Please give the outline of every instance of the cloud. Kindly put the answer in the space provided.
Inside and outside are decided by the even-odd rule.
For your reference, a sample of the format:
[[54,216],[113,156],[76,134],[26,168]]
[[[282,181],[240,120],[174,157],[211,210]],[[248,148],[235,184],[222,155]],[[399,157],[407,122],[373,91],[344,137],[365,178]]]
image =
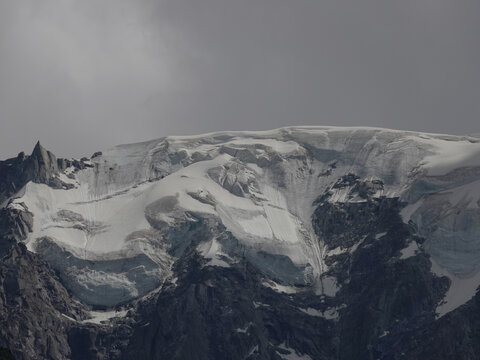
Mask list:
[[478,132],[480,88],[480,48],[476,37],[480,30],[480,2],[473,0],[458,0],[455,4],[447,0],[408,0],[400,2],[339,0],[313,1],[263,0],[4,0],[0,2],[0,157],[14,156],[16,152],[30,149],[38,139],[61,156],[79,156],[120,143],[139,141],[171,134],[189,134],[219,130],[264,129],[296,124],[378,126],[406,129],[458,133]]
[[[29,0],[20,2],[12,1],[2,2],[1,9],[2,16],[0,48],[2,59],[0,67],[1,84],[0,113],[4,122],[11,125],[5,129],[13,135],[23,133],[30,144],[37,137],[47,138],[51,142],[55,136],[70,138],[63,146],[74,145],[78,140],[72,141],[72,137],[83,137],[86,143],[91,138],[101,146],[104,138],[113,134],[132,131],[138,124],[138,116],[144,103],[152,95],[175,89],[175,76],[170,65],[172,60],[166,50],[159,33],[154,33],[155,27],[148,27],[148,8],[137,2],[116,0],[86,1]],[[75,151],[82,147],[77,145]]]

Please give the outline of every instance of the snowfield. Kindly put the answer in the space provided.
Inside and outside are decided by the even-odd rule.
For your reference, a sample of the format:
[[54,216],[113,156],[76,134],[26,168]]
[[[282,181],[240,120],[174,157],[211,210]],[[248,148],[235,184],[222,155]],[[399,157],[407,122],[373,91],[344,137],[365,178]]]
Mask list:
[[[448,273],[453,283],[452,289],[469,287],[464,299],[448,295],[438,311],[443,314],[469,300],[480,283],[480,184],[480,139],[370,128],[291,127],[261,132],[227,132],[190,136],[174,136],[137,144],[117,146],[92,159],[93,167],[78,171],[68,168],[61,178],[75,185],[71,190],[57,190],[42,184],[28,183],[10,206],[21,208],[23,202],[34,215],[34,228],[26,243],[29,251],[39,251],[39,244],[46,239],[81,262],[64,264],[66,275],[82,266],[83,272],[70,276],[79,294],[87,293],[101,304],[102,292],[114,286],[123,295],[110,300],[109,304],[144,294],[158,286],[168,275],[175,256],[170,250],[186,239],[180,230],[201,222],[217,223],[236,240],[228,241],[218,233],[210,233],[198,246],[198,251],[207,261],[206,266],[230,267],[238,256],[246,256],[261,269],[279,291],[305,285],[315,288],[317,293],[333,297],[337,291],[334,279],[324,278],[326,249],[316,236],[312,227],[313,202],[344,174],[354,173],[364,179],[377,179],[384,182],[386,188],[376,196],[399,197],[409,205],[401,212],[405,221],[414,221],[426,242],[424,248],[435,260],[435,274]],[[330,202],[363,201],[349,198],[339,190],[332,196]],[[131,266],[112,269],[107,262],[132,259]],[[403,251],[402,258],[415,257],[416,244]],[[93,269],[89,262],[100,262],[106,266]],[[292,353],[288,358],[303,358]]]

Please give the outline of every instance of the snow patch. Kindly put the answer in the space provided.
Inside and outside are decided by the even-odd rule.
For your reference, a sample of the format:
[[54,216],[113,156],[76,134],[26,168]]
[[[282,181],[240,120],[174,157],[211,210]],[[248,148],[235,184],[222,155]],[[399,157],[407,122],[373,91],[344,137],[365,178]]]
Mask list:
[[412,204],[410,204],[403,208],[400,212],[401,217],[404,223],[408,223],[411,219],[414,213],[423,205],[424,200],[423,198]]
[[23,205],[14,201],[7,206],[8,209],[12,209],[24,212],[27,211]]
[[322,285],[322,294],[323,294],[330,297],[334,297],[338,291],[340,289],[338,288],[336,279],[334,277],[327,276],[323,277],[322,277],[321,281]]
[[209,260],[206,266],[230,267],[230,265],[222,259],[229,258],[229,256],[221,251],[221,244],[214,238],[210,241],[201,243],[197,248],[203,257]]
[[385,330],[382,334],[382,335],[379,336],[379,338],[382,338],[390,334],[390,331]]
[[259,347],[258,346],[257,344],[256,346],[255,346],[252,348],[247,356],[247,358],[252,355],[258,352]]
[[446,269],[441,267],[435,260],[431,258],[432,265],[431,270],[435,275],[448,277],[450,281],[450,286],[443,300],[438,305],[436,309],[437,317],[438,318],[454,310],[469,301],[475,295],[477,290],[480,285],[480,271],[467,277],[459,277],[453,274]]
[[284,342],[277,346],[279,347],[278,348],[284,350],[282,351],[276,351],[279,356],[283,359],[288,360],[312,360],[310,356],[306,355],[300,354],[295,350],[286,346]]
[[61,317],[62,316],[67,319],[73,322],[77,322],[78,321],[73,318],[65,314],[61,313]]
[[270,307],[270,305],[264,303],[253,301],[254,308],[256,309],[260,307]]
[[310,316],[319,317],[324,317],[323,313],[319,310],[312,308],[308,307],[310,308],[299,308],[300,311]]
[[248,330],[252,324],[252,322],[250,322],[243,328],[238,328],[234,330],[238,333],[248,333]]
[[420,250],[416,241],[411,241],[411,243],[405,248],[401,250],[401,254],[400,259],[406,259],[412,257],[416,255],[416,252]]
[[291,294],[296,293],[300,291],[301,290],[296,287],[292,286],[287,286],[279,284],[273,281],[269,280],[270,281],[264,281],[263,280],[262,285],[271,289],[279,293]]
[[342,308],[344,306],[337,308],[329,308],[324,311],[323,312],[317,309],[311,308],[299,308],[299,310],[308,315],[311,316],[324,318],[328,320],[336,320],[340,317],[339,316],[338,310]]
[[112,310],[110,311],[91,311],[89,312],[90,318],[82,321],[84,323],[103,324],[111,320],[111,319],[124,317],[126,316],[128,311],[126,310],[116,311],[118,310]]

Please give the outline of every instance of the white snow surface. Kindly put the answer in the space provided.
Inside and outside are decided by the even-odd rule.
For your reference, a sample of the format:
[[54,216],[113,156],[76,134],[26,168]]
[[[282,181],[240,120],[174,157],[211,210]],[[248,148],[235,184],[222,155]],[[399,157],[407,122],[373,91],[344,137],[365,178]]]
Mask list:
[[13,202],[11,203],[7,206],[8,208],[17,210],[22,211],[26,211],[25,207],[20,204],[20,203]]
[[84,323],[104,324],[114,318],[125,317],[127,314],[127,310],[121,310],[119,311],[115,310],[111,310],[109,311],[90,311],[89,316],[90,314],[90,318],[82,321]]
[[312,360],[311,357],[305,354],[300,354],[294,349],[290,348],[285,345],[285,343],[282,343],[277,347],[287,352],[286,354],[282,352],[277,351],[277,353],[282,359],[289,360]]
[[401,254],[400,259],[406,259],[415,256],[416,252],[420,250],[416,241],[412,241],[407,247],[401,250]]
[[[314,233],[311,222],[315,199],[331,186],[340,176],[353,172],[366,179],[380,179],[385,183],[384,196],[403,196],[419,177],[444,178],[455,169],[480,167],[480,138],[409,132],[376,128],[304,127],[289,127],[269,131],[212,133],[195,136],[173,136],[136,144],[117,146],[92,159],[93,167],[75,172],[69,168],[65,173],[76,176],[73,181],[62,174],[60,178],[76,186],[71,190],[57,190],[41,184],[28,183],[10,206],[20,209],[22,201],[34,215],[34,228],[26,242],[29,250],[34,251],[38,238],[48,237],[80,258],[92,260],[126,258],[142,253],[160,263],[163,255],[147,239],[129,241],[130,235],[153,230],[145,215],[148,206],[158,200],[171,199],[154,217],[168,227],[176,227],[180,218],[188,219],[190,214],[216,217],[247,249],[286,256],[297,266],[310,266],[318,292],[334,297],[337,290],[335,279],[322,277],[326,267],[323,261],[327,251]],[[449,187],[452,202],[466,202],[469,210],[479,208],[480,183],[468,182]],[[230,266],[232,262],[215,239],[207,239],[198,249],[212,266]],[[409,205],[402,214],[406,221],[415,218],[424,203],[424,195],[417,203]],[[349,201],[340,190],[334,197],[336,201]],[[410,256],[411,249],[406,249],[402,256]],[[274,286],[279,292],[286,289]],[[157,241],[162,241],[161,233]]]
[[229,263],[222,259],[230,258],[229,256],[221,251],[221,246],[217,240],[214,237],[211,241],[207,241],[202,243],[198,246],[198,250],[199,250],[202,256],[209,260],[206,265],[209,266],[230,267]]
[[420,140],[432,147],[433,153],[423,159],[423,166],[427,168],[429,176],[442,175],[460,167],[469,167],[480,166],[480,146],[477,139],[466,139],[459,141],[455,138],[442,138],[422,136],[421,135]]
[[432,266],[431,271],[438,276],[445,276],[449,278],[450,282],[450,286],[445,297],[436,308],[437,317],[441,317],[469,301],[475,294],[480,284],[480,273],[476,273],[461,277],[451,273],[448,269],[442,267],[434,260],[432,260]]
[[270,280],[271,281],[265,281],[261,284],[279,293],[292,294],[299,292],[302,290],[292,286],[288,286],[282,285]]

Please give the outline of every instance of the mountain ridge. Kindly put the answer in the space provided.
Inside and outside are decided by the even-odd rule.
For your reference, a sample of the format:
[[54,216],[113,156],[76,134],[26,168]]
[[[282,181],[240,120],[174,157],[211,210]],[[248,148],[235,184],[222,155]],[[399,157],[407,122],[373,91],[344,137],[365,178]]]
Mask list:
[[[412,334],[431,331],[438,323],[463,315],[463,309],[475,307],[480,246],[475,237],[479,230],[480,178],[480,139],[374,128],[290,127],[260,132],[224,132],[182,137],[166,137],[141,143],[121,145],[79,160],[58,160],[38,143],[31,157],[0,162],[0,184],[9,182],[16,167],[21,174],[28,158],[41,159],[21,191],[3,186],[5,219],[15,213],[30,224],[17,229],[13,244],[18,241],[56,271],[62,284],[70,294],[72,304],[79,300],[89,307],[110,310],[102,316],[114,331],[123,323],[126,330],[116,341],[102,325],[81,325],[78,319],[68,324],[68,344],[58,345],[74,358],[82,358],[82,348],[90,348],[88,358],[121,358],[145,349],[157,349],[142,353],[144,358],[193,358],[179,349],[201,345],[198,358],[221,358],[223,348],[232,358],[271,359],[295,357],[307,359],[394,358],[392,349],[409,349],[412,359],[421,354],[412,344]],[[239,321],[250,311],[258,315],[238,339],[217,333],[213,326],[222,326],[221,334],[243,328]],[[183,340],[175,339],[189,323],[188,316],[195,318],[196,324]],[[295,317],[302,321],[313,321],[303,335]],[[245,294],[239,304],[226,299],[238,292]],[[312,340],[328,328],[333,332],[323,340]],[[171,316],[161,316],[158,305],[170,310]],[[186,313],[175,307],[172,301],[183,302]],[[11,221],[4,224],[6,235],[12,228]],[[459,323],[446,332],[465,328]],[[363,328],[361,332],[341,330]],[[281,326],[280,317],[289,319]],[[8,237],[0,232],[4,244]],[[208,293],[223,299],[219,302]],[[467,346],[464,359],[472,347]]]

